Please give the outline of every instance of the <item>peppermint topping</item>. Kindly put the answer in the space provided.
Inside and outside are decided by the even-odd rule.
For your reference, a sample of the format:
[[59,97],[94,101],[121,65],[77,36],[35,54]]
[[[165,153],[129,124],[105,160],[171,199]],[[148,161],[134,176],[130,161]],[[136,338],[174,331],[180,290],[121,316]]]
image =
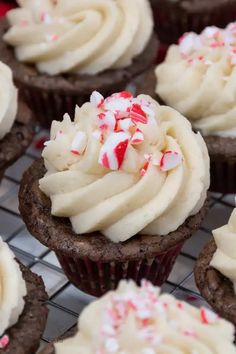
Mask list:
[[9,343],[9,339],[8,335],[4,335],[4,336],[0,338],[0,349],[4,349],[3,350],[7,348],[5,347],[7,347]]
[[200,310],[200,314],[202,322],[205,324],[212,324],[216,323],[219,319],[218,315],[213,312],[212,311],[205,308],[201,308]]
[[127,133],[121,132],[116,133],[114,132],[109,135],[106,141],[102,147],[100,151],[99,158],[99,163],[105,167],[106,168],[113,170],[118,170],[121,166],[123,162],[128,145],[130,137]]
[[198,53],[206,52],[206,56],[214,50],[216,50],[223,47],[231,65],[236,65],[236,56],[234,50],[236,46],[236,22],[230,24],[224,29],[219,28],[212,26],[207,27],[203,30],[201,34],[197,34],[192,32],[184,34],[179,40],[179,50],[184,60],[189,64],[194,64],[200,62],[208,66],[212,65],[212,61],[207,59],[202,55],[199,56]]
[[[139,172],[141,177],[147,172],[150,163],[156,167],[157,172],[161,170],[166,172],[178,166],[182,161],[182,157],[176,151],[168,151],[163,154],[162,149],[158,144],[158,138],[159,130],[162,131],[156,116],[155,105],[150,98],[140,96],[136,98],[129,92],[125,91],[117,93],[105,98],[98,92],[94,91],[90,97],[90,105],[86,106],[87,111],[89,112],[88,123],[79,121],[71,122],[69,115],[65,115],[62,124],[56,122],[52,129],[52,138],[44,143],[45,147],[54,150],[53,147],[56,141],[56,149],[60,149],[60,143],[67,145],[65,149],[75,156],[68,156],[68,160],[67,164],[76,163],[84,154],[89,144],[94,144],[92,151],[97,152],[97,162],[105,168],[114,171],[121,169],[124,162],[124,170],[130,173],[131,171]],[[154,153],[150,153],[149,150],[157,149]],[[161,139],[160,145],[165,146]],[[99,144],[94,143],[95,139]]]
[[95,91],[91,94],[90,98],[90,102],[95,108],[99,108],[104,102],[104,98],[99,92]]
[[170,170],[175,168],[176,167],[181,164],[182,160],[182,159],[181,155],[177,152],[171,151],[166,151],[163,155],[160,162],[160,167],[162,171],[166,172]]
[[83,154],[84,151],[86,147],[87,143],[87,137],[85,133],[83,132],[77,132],[72,142],[71,147],[71,152],[74,154],[79,155]]
[[[210,311],[204,308],[193,310],[189,311],[187,306],[184,306],[184,302],[176,300],[171,296],[164,298],[159,296],[159,292],[148,280],[142,280],[141,287],[129,288],[127,285],[127,291],[115,292],[111,292],[104,305],[102,322],[100,334],[101,338],[99,347],[95,354],[106,353],[123,353],[124,348],[120,345],[119,338],[127,323],[132,323],[135,334],[143,345],[140,353],[147,354],[152,354],[159,353],[159,346],[168,344],[165,340],[165,333],[163,336],[158,329],[158,323],[164,323],[165,328],[169,328],[181,336],[198,339],[198,330],[191,327],[186,327],[186,323],[191,323],[188,321],[181,321],[182,315],[192,317],[194,321],[198,321],[200,326],[202,323],[209,325],[217,321],[218,317]],[[208,318],[207,322],[201,318],[204,313],[204,319]],[[197,319],[198,311],[200,315],[198,320]]]

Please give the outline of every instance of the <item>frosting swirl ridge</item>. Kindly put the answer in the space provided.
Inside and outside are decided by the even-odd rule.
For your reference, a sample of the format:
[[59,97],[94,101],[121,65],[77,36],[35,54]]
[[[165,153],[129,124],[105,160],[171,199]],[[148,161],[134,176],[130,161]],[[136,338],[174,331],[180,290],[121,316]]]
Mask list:
[[0,140],[10,131],[16,117],[17,109],[17,90],[13,82],[12,73],[9,67],[0,61]]
[[179,41],[179,45],[173,45],[169,48],[167,56],[164,62],[157,66],[156,71],[157,82],[156,91],[159,96],[168,104],[183,114],[192,121],[194,127],[199,130],[205,135],[216,135],[224,137],[236,137],[236,102],[234,93],[236,88],[235,80],[236,74],[236,23],[231,23],[224,30],[213,26],[205,28],[200,35],[193,33],[186,33]]
[[215,242],[217,246],[217,249],[214,255],[210,264],[221,273],[226,277],[230,279],[233,283],[235,292],[236,292],[236,248],[235,244],[236,234],[236,209],[234,209],[229,220],[228,224],[221,227],[213,231],[213,235]]
[[24,281],[18,263],[14,260],[14,255],[6,243],[5,244],[0,237],[0,336],[2,336],[7,329],[14,325],[17,321],[23,310],[24,306],[24,299],[23,299],[26,294],[26,286]]
[[5,41],[14,47],[17,59],[26,63],[34,63],[39,71],[52,75],[71,72],[83,74],[96,74],[108,69],[129,67],[135,57],[142,53],[150,38],[153,28],[152,14],[148,0],[77,0],[63,1],[43,0],[39,2],[35,0],[18,0],[20,7],[9,12],[7,16],[11,27],[4,37]]
[[141,95],[135,98],[128,92],[117,93],[105,99],[95,91],[91,96],[91,101],[76,109],[74,123],[67,114],[62,122],[53,121],[51,131],[51,140],[47,143],[42,155],[48,172],[40,181],[40,188],[51,199],[53,215],[70,218],[74,231],[78,234],[100,231],[114,242],[124,241],[138,233],[165,235],[177,229],[189,216],[197,213],[203,205],[209,185],[209,159],[206,147],[201,135],[193,132],[189,122],[177,112],[169,107],[161,106],[149,96]]
[[87,354],[100,353],[107,354],[111,353],[118,354],[126,353],[131,354],[148,354],[169,353],[188,354],[192,353],[219,354],[225,353],[230,354],[236,354],[236,349],[233,344],[234,336],[234,326],[209,310],[202,308],[198,309],[184,302],[176,300],[172,295],[165,294],[159,295],[159,290],[144,280],[141,287],[137,287],[132,281],[127,282],[122,281],[116,291],[110,292],[98,300],[91,303],[82,313],[79,320],[79,331],[74,337],[55,344],[55,354],[63,354],[67,353],[74,354],[80,353]]

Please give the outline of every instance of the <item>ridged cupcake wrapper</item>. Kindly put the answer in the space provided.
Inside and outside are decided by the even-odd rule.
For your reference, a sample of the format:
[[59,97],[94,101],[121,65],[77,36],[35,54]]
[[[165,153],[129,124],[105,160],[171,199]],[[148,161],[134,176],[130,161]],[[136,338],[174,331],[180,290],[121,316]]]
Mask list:
[[213,25],[224,28],[229,22],[235,21],[236,11],[236,4],[230,6],[225,4],[225,9],[219,8],[212,11],[208,13],[196,13],[188,14],[183,11],[185,10],[174,11],[174,7],[171,12],[169,7],[161,6],[154,10],[154,16],[156,27],[156,31],[159,37],[160,41],[164,43],[169,44],[175,43],[182,34],[186,32],[193,31],[199,33],[207,26]]
[[230,160],[230,158],[227,162],[227,159],[223,160],[215,159],[214,156],[210,156],[211,164],[210,172],[211,174],[211,183],[210,190],[215,192],[227,194],[228,193],[236,193],[236,160]]
[[144,278],[150,281],[155,285],[161,286],[167,279],[172,269],[176,259],[180,252],[183,245],[183,241],[167,252],[158,254],[153,258],[145,258],[141,260],[118,262],[95,262],[87,258],[80,258],[69,256],[57,251],[56,252],[57,257],[68,279],[77,287],[85,292],[95,296],[100,296],[108,291],[116,288],[121,279],[132,279],[139,284]]
[[[28,86],[30,87],[23,86],[18,82],[18,86],[20,89],[20,94],[22,97],[28,104],[34,113],[37,120],[41,125],[46,128],[50,128],[52,120],[61,120],[66,112],[73,117],[75,110],[76,105],[80,106],[85,102],[89,101],[91,93],[87,94],[70,95],[70,94],[55,92],[44,90],[40,90],[34,87]],[[115,92],[124,90],[126,87],[126,83],[121,85],[117,85],[114,87],[112,86],[109,90],[101,92],[105,97],[110,95]]]

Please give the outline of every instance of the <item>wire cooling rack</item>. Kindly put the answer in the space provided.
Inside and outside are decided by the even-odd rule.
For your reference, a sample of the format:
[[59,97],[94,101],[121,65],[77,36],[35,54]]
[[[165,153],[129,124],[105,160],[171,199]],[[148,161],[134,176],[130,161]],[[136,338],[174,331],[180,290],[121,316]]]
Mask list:
[[[8,169],[0,187],[0,233],[5,241],[7,241],[17,258],[34,272],[42,276],[48,293],[50,298],[48,303],[49,311],[49,316],[46,328],[41,341],[42,346],[60,336],[69,330],[77,323],[78,317],[83,308],[95,298],[80,291],[70,284],[63,272],[54,253],[49,250],[29,234],[20,216],[18,209],[18,195],[19,185],[23,172],[30,166],[34,159],[40,156],[43,141],[47,140],[49,133],[45,130],[38,130],[33,143],[24,156]],[[193,270],[194,264],[199,252],[207,241],[211,238],[211,230],[226,224],[234,206],[234,195],[225,195],[214,193],[210,193],[210,210],[201,228],[190,240],[186,242],[182,251],[176,262],[167,282],[163,287],[163,291],[174,294],[177,298],[185,300],[197,306],[207,305],[205,301],[200,296],[194,282]]]

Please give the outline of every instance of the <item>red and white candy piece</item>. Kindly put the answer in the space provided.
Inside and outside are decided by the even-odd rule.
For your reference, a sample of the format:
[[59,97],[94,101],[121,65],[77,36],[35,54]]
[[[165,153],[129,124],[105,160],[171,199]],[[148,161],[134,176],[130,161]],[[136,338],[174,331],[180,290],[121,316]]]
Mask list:
[[201,309],[200,307],[200,314],[202,323],[207,324],[212,324],[216,323],[219,318],[219,316],[210,310],[202,307]]
[[151,154],[147,154],[144,156],[146,161],[143,166],[140,172],[140,175],[143,177],[146,173],[148,169],[150,163],[152,159],[152,155]]
[[160,165],[161,171],[166,172],[175,168],[182,162],[182,157],[178,152],[172,151],[166,151],[163,155],[160,161]]
[[43,11],[41,14],[40,19],[40,21],[46,24],[50,24],[52,23],[52,19],[48,12],[47,11]]
[[59,38],[60,37],[56,34],[49,34],[45,36],[47,37],[46,38],[47,42],[54,42],[58,40]]
[[110,129],[108,130],[114,131],[114,130],[116,126],[116,121],[114,113],[110,111],[106,111],[106,112],[98,114],[97,119],[97,125],[98,125],[100,129],[105,130]]
[[184,55],[188,55],[192,53],[195,50],[201,47],[201,43],[200,39],[198,35],[194,33],[185,33],[179,40],[179,47],[180,53]]
[[116,131],[117,130],[122,130],[126,132],[128,132],[130,128],[134,126],[134,125],[131,119],[130,118],[126,118],[124,119],[120,119],[117,123]]
[[144,135],[140,129],[138,128],[137,128],[135,133],[133,135],[131,139],[131,144],[134,145],[141,144],[144,140]]
[[87,145],[87,137],[85,133],[85,132],[80,131],[82,132],[77,132],[72,142],[71,147],[71,153],[76,154],[74,155],[79,155],[83,154],[84,151]]
[[143,107],[139,104],[135,103],[131,106],[129,113],[130,113],[130,117],[133,122],[138,123],[146,124],[148,123],[148,119],[147,115],[142,108]]
[[[113,112],[123,112],[126,113],[130,109],[131,103],[130,99],[125,98],[121,97],[116,97],[111,96],[106,99],[104,104],[104,108]],[[121,116],[118,118],[122,118],[127,116],[127,114],[122,115],[122,114],[120,113]]]
[[219,28],[218,28],[214,26],[209,26],[207,27],[206,27],[202,33],[202,36],[206,37],[208,39],[217,39],[219,37],[220,33],[220,32]]
[[119,170],[124,160],[130,137],[130,135],[124,132],[119,132],[115,133],[115,132],[109,135],[106,141],[102,147],[100,151],[99,158],[99,163],[104,166],[104,167],[113,170]]
[[4,335],[0,340],[0,349],[4,349],[8,346],[9,342],[9,338],[8,335]]
[[90,102],[95,108],[99,108],[103,105],[104,101],[104,97],[98,92],[97,91],[93,91],[93,92],[90,97]]

